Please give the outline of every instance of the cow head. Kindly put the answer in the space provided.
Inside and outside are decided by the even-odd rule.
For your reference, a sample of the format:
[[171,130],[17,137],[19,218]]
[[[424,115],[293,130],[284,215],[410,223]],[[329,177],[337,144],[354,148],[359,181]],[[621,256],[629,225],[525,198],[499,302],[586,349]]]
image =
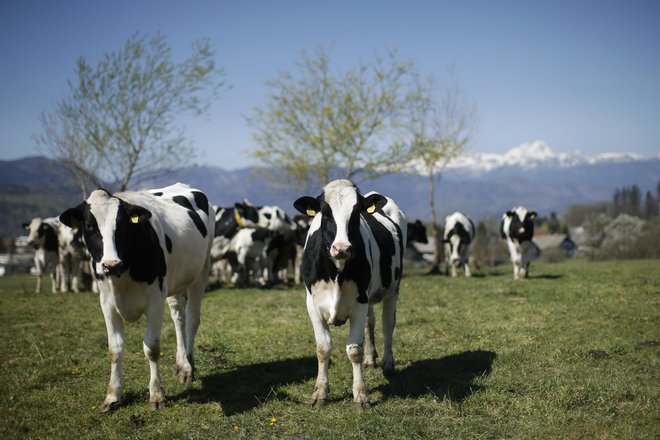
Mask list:
[[532,240],[534,233],[534,221],[538,214],[534,211],[528,211],[525,207],[519,206],[510,211],[507,211],[504,215],[505,219],[509,219],[508,232],[509,236],[516,239],[520,242]]
[[281,208],[277,206],[263,206],[258,209],[259,220],[258,225],[261,227],[266,228],[272,231],[281,232],[287,232],[295,229],[295,224]]
[[151,215],[150,211],[142,207],[130,204],[118,198],[111,195],[106,190],[94,190],[89,197],[78,206],[64,211],[59,217],[61,222],[69,227],[82,229],[85,244],[94,262],[95,273],[99,275],[120,275],[125,269],[124,265],[125,251],[129,246],[129,242],[143,222],[147,222]]
[[420,220],[416,220],[413,224],[412,222],[407,223],[407,239],[408,243],[413,242],[424,244],[428,244],[428,238],[426,228]]
[[37,217],[32,219],[29,223],[23,223],[24,229],[28,231],[28,235],[27,244],[36,249],[40,247],[46,247],[46,243],[50,242],[50,247],[55,248],[57,247],[57,238],[55,230],[51,223],[56,219],[52,218],[45,220],[39,217]]
[[360,239],[360,215],[371,215],[382,208],[388,202],[384,196],[377,194],[371,194],[366,197],[362,196],[355,184],[347,180],[335,180],[325,186],[321,195],[317,197],[306,196],[298,198],[294,203],[294,207],[300,212],[310,217],[321,217],[312,221],[312,228],[316,227],[320,228],[323,247],[338,268],[342,267],[353,255],[353,247],[356,241]]

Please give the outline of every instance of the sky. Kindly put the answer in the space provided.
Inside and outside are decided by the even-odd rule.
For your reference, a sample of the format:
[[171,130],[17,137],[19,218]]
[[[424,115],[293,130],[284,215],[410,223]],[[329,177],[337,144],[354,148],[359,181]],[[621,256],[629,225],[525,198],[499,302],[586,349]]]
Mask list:
[[584,0],[520,1],[498,0],[429,1],[352,0],[322,1],[310,0],[216,1],[122,0],[104,1],[82,0],[3,0],[0,4],[0,161],[42,154],[33,138],[41,132],[40,114],[54,110],[57,103],[71,94],[66,81],[73,80],[75,62],[81,55],[94,65],[105,52],[119,50],[130,36],[137,32],[147,35],[163,34],[179,62],[190,54],[193,41],[206,36],[215,50],[217,64],[225,69],[225,80],[229,85],[203,118],[182,117],[179,122],[199,153],[198,163],[234,169],[258,164],[246,153],[256,146],[245,120],[255,107],[264,105],[268,89],[266,82],[282,70],[295,74],[303,50],[311,51],[318,46],[332,49],[332,66],[343,71],[363,60],[372,60],[374,53],[396,48],[399,59],[413,60],[420,72],[443,80],[451,68],[463,96],[477,108],[478,128],[467,149],[485,153],[502,153],[521,144],[543,139],[555,152],[581,151],[589,156],[607,152],[632,152],[651,157],[660,152],[660,2],[655,0]]

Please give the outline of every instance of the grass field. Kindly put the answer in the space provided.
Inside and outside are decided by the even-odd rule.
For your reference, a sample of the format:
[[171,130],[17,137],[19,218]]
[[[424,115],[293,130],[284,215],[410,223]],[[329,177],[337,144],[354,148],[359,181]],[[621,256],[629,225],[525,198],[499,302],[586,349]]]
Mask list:
[[330,402],[319,412],[308,407],[316,371],[313,334],[304,307],[304,289],[244,290],[222,289],[207,293],[202,308],[202,322],[197,341],[197,380],[188,388],[178,383],[173,373],[175,346],[174,329],[167,310],[163,333],[161,370],[169,406],[162,411],[150,411],[147,390],[149,374],[141,343],[145,320],[126,326],[127,345],[124,363],[125,404],[110,415],[99,413],[109,378],[106,332],[97,297],[93,293],[33,294],[33,278],[0,277],[0,438],[143,438],[225,438],[346,439],[354,438],[485,439],[601,439],[660,439],[660,260],[593,263],[578,261],[532,265],[532,278],[514,283],[508,266],[480,272],[473,279],[451,279],[441,276],[407,275],[402,285],[394,344],[398,373],[388,382],[378,369],[366,370],[365,381],[373,408],[360,414],[353,410],[350,365],[344,350],[348,327],[333,328],[334,349],[330,371]]

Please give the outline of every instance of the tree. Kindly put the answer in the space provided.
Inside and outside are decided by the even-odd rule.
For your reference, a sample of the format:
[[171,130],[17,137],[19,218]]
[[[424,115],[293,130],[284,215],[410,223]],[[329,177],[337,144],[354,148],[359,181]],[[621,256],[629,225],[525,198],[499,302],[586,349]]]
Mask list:
[[176,125],[176,117],[188,112],[199,116],[205,113],[223,85],[224,71],[215,65],[214,54],[208,39],[194,41],[190,57],[178,63],[173,60],[171,49],[160,34],[149,38],[134,33],[126,42],[122,49],[116,52],[106,52],[94,68],[83,56],[77,60],[75,69],[76,79],[68,82],[71,95],[57,103],[56,110],[41,115],[43,132],[37,136],[37,143],[46,149],[71,170],[78,180],[83,196],[87,194],[88,185],[101,186],[110,185],[113,189],[122,190],[152,177],[154,173],[167,171],[188,163],[194,158],[195,149],[187,143],[183,128]]
[[411,109],[409,125],[410,132],[409,157],[428,177],[429,193],[429,205],[432,223],[432,234],[436,244],[431,272],[438,273],[441,256],[441,235],[435,207],[436,198],[435,191],[436,180],[440,179],[441,173],[450,161],[460,155],[467,144],[476,126],[476,109],[462,99],[460,90],[453,80],[445,87],[439,88],[433,78],[422,80],[418,78],[415,96],[419,98]]
[[247,119],[258,147],[250,153],[263,164],[262,171],[278,184],[301,189],[317,188],[336,178],[367,180],[399,169],[404,162],[405,154],[402,143],[397,141],[403,133],[402,118],[412,99],[406,89],[407,80],[411,75],[414,66],[409,62],[397,60],[395,51],[388,51],[385,57],[376,56],[372,62],[361,63],[343,72],[332,69],[330,51],[317,46],[313,54],[302,51],[302,61],[296,64],[299,73],[280,72],[277,78],[268,82],[271,90],[264,105],[256,107]]

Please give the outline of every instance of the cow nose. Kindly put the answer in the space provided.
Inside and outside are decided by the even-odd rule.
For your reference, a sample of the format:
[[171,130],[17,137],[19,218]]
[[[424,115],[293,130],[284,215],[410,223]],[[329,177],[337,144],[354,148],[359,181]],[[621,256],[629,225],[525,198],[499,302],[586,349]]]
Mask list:
[[525,233],[525,229],[526,228],[522,227],[520,228],[519,228],[518,232],[520,233],[518,234],[523,234]]
[[350,257],[351,253],[351,249],[352,247],[350,243],[334,243],[331,248],[331,257],[338,259],[346,259]]
[[108,275],[115,275],[120,273],[122,262],[118,260],[106,260],[108,261],[103,261],[101,264],[103,272]]

